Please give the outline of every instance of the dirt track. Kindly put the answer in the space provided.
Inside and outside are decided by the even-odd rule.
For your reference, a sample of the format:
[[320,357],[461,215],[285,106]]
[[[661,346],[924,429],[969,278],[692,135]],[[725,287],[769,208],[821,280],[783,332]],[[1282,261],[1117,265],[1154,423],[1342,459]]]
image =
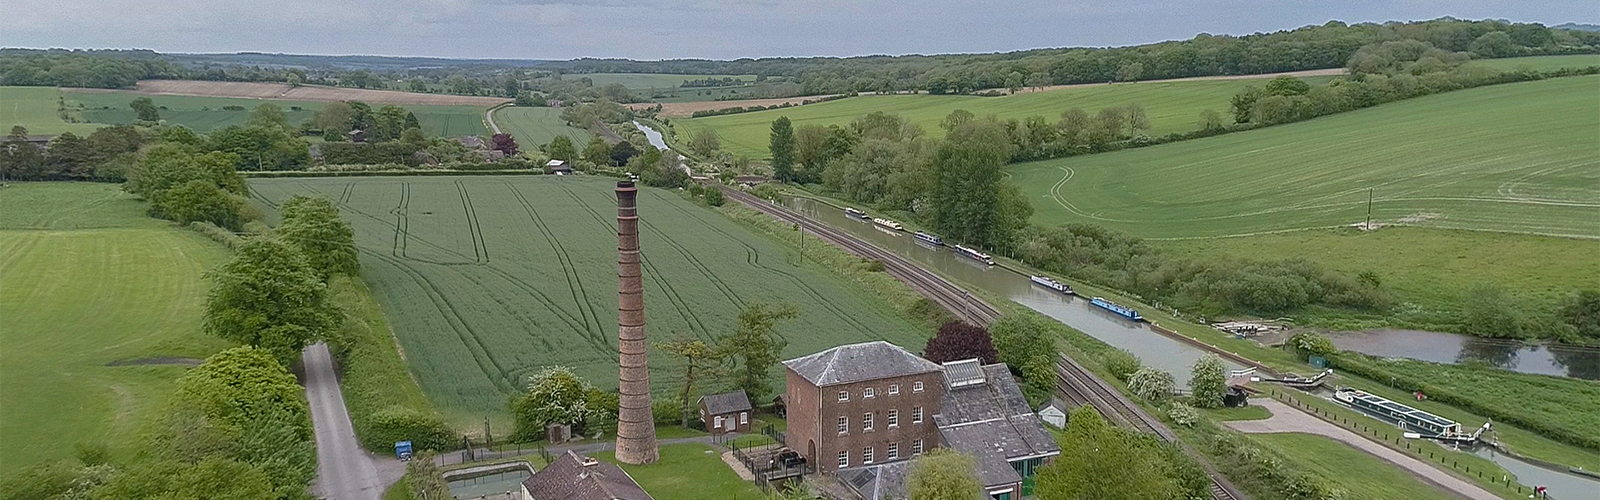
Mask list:
[[308,101],[340,101],[355,100],[377,104],[416,105],[448,105],[491,106],[510,101],[505,98],[416,93],[399,91],[313,86],[291,87],[287,84],[246,82],[227,82],[172,80],[144,80],[137,83],[136,93],[155,95],[182,95]]

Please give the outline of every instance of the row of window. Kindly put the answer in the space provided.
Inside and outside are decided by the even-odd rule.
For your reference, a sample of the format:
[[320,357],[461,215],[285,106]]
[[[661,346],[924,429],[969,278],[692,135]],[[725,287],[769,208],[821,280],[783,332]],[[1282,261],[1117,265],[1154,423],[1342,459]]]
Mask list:
[[[865,399],[870,399],[875,397],[875,388],[868,387],[863,389],[862,397]],[[846,402],[850,400],[850,391],[838,391],[838,401],[842,402]],[[920,381],[914,381],[912,389],[912,393],[921,393],[924,389],[924,384]],[[888,388],[888,395],[897,395],[901,392],[899,384],[891,384]]]
[[[869,446],[862,449],[861,456],[861,465],[869,465],[875,462],[874,447]],[[886,460],[895,460],[900,458],[899,442],[888,444]],[[840,451],[838,454],[838,467],[845,468],[850,466],[850,451]],[[912,442],[912,447],[911,451],[913,456],[922,454],[924,449],[923,440],[919,439]]]
[[[874,430],[874,413],[870,412],[865,412],[862,418],[862,432],[870,432]],[[837,426],[838,434],[843,435],[848,434],[849,428],[849,420],[847,416],[842,415],[837,417]],[[899,418],[898,409],[890,409],[887,413],[887,424],[889,428],[895,428],[899,426]],[[920,405],[913,408],[912,417],[912,424],[920,424],[923,422],[923,409]]]

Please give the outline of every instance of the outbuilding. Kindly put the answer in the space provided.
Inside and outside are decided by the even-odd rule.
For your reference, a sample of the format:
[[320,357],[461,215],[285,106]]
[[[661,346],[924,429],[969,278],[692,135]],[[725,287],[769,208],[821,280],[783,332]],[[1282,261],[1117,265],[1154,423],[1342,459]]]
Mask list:
[[547,162],[546,167],[547,173],[555,175],[570,175],[574,172],[571,167],[567,165],[565,161],[556,159],[552,159]]
[[1058,429],[1062,428],[1066,425],[1067,419],[1067,408],[1064,402],[1056,398],[1052,397],[1039,408],[1036,413],[1043,422]]
[[705,425],[706,431],[713,434],[740,433],[748,433],[752,427],[750,423],[752,406],[744,389],[735,391],[705,396],[699,400],[700,418]]

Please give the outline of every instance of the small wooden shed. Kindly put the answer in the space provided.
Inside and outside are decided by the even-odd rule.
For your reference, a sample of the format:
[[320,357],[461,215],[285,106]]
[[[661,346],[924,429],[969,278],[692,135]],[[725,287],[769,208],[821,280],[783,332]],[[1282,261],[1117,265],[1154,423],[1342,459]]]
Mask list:
[[735,391],[705,396],[699,400],[700,417],[705,426],[706,431],[713,434],[740,433],[748,433],[751,428],[752,406],[744,390],[740,389]]
[[1039,407],[1036,413],[1043,422],[1051,426],[1058,428],[1064,428],[1067,421],[1067,409],[1065,403],[1053,397]]

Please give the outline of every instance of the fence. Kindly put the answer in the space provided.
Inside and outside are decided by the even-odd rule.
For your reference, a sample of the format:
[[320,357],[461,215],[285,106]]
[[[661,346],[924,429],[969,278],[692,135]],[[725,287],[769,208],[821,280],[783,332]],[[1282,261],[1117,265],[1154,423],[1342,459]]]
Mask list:
[[1476,478],[1479,485],[1491,485],[1519,495],[1532,495],[1533,488],[1516,483],[1510,476],[1494,477],[1492,472],[1486,477],[1484,468],[1472,469],[1470,463],[1463,465],[1442,450],[1433,450],[1421,444],[1413,445],[1412,440],[1404,438],[1402,430],[1394,427],[1369,425],[1358,418],[1354,419],[1301,401],[1289,393],[1272,389],[1269,394],[1274,398],[1297,407],[1312,415],[1330,423],[1337,424],[1384,444],[1397,451],[1404,450],[1419,459],[1425,458],[1442,466],[1447,466],[1460,475],[1467,478]]
[[[785,462],[779,458],[780,453],[786,449],[781,442],[772,440],[773,434],[768,433],[769,429],[762,434],[769,439],[731,439],[726,442],[733,456],[738,460],[753,474],[756,485],[764,492],[772,492],[779,486],[793,480],[797,480],[814,471],[809,463],[794,465]],[[753,438],[759,435],[748,435],[739,438]]]

